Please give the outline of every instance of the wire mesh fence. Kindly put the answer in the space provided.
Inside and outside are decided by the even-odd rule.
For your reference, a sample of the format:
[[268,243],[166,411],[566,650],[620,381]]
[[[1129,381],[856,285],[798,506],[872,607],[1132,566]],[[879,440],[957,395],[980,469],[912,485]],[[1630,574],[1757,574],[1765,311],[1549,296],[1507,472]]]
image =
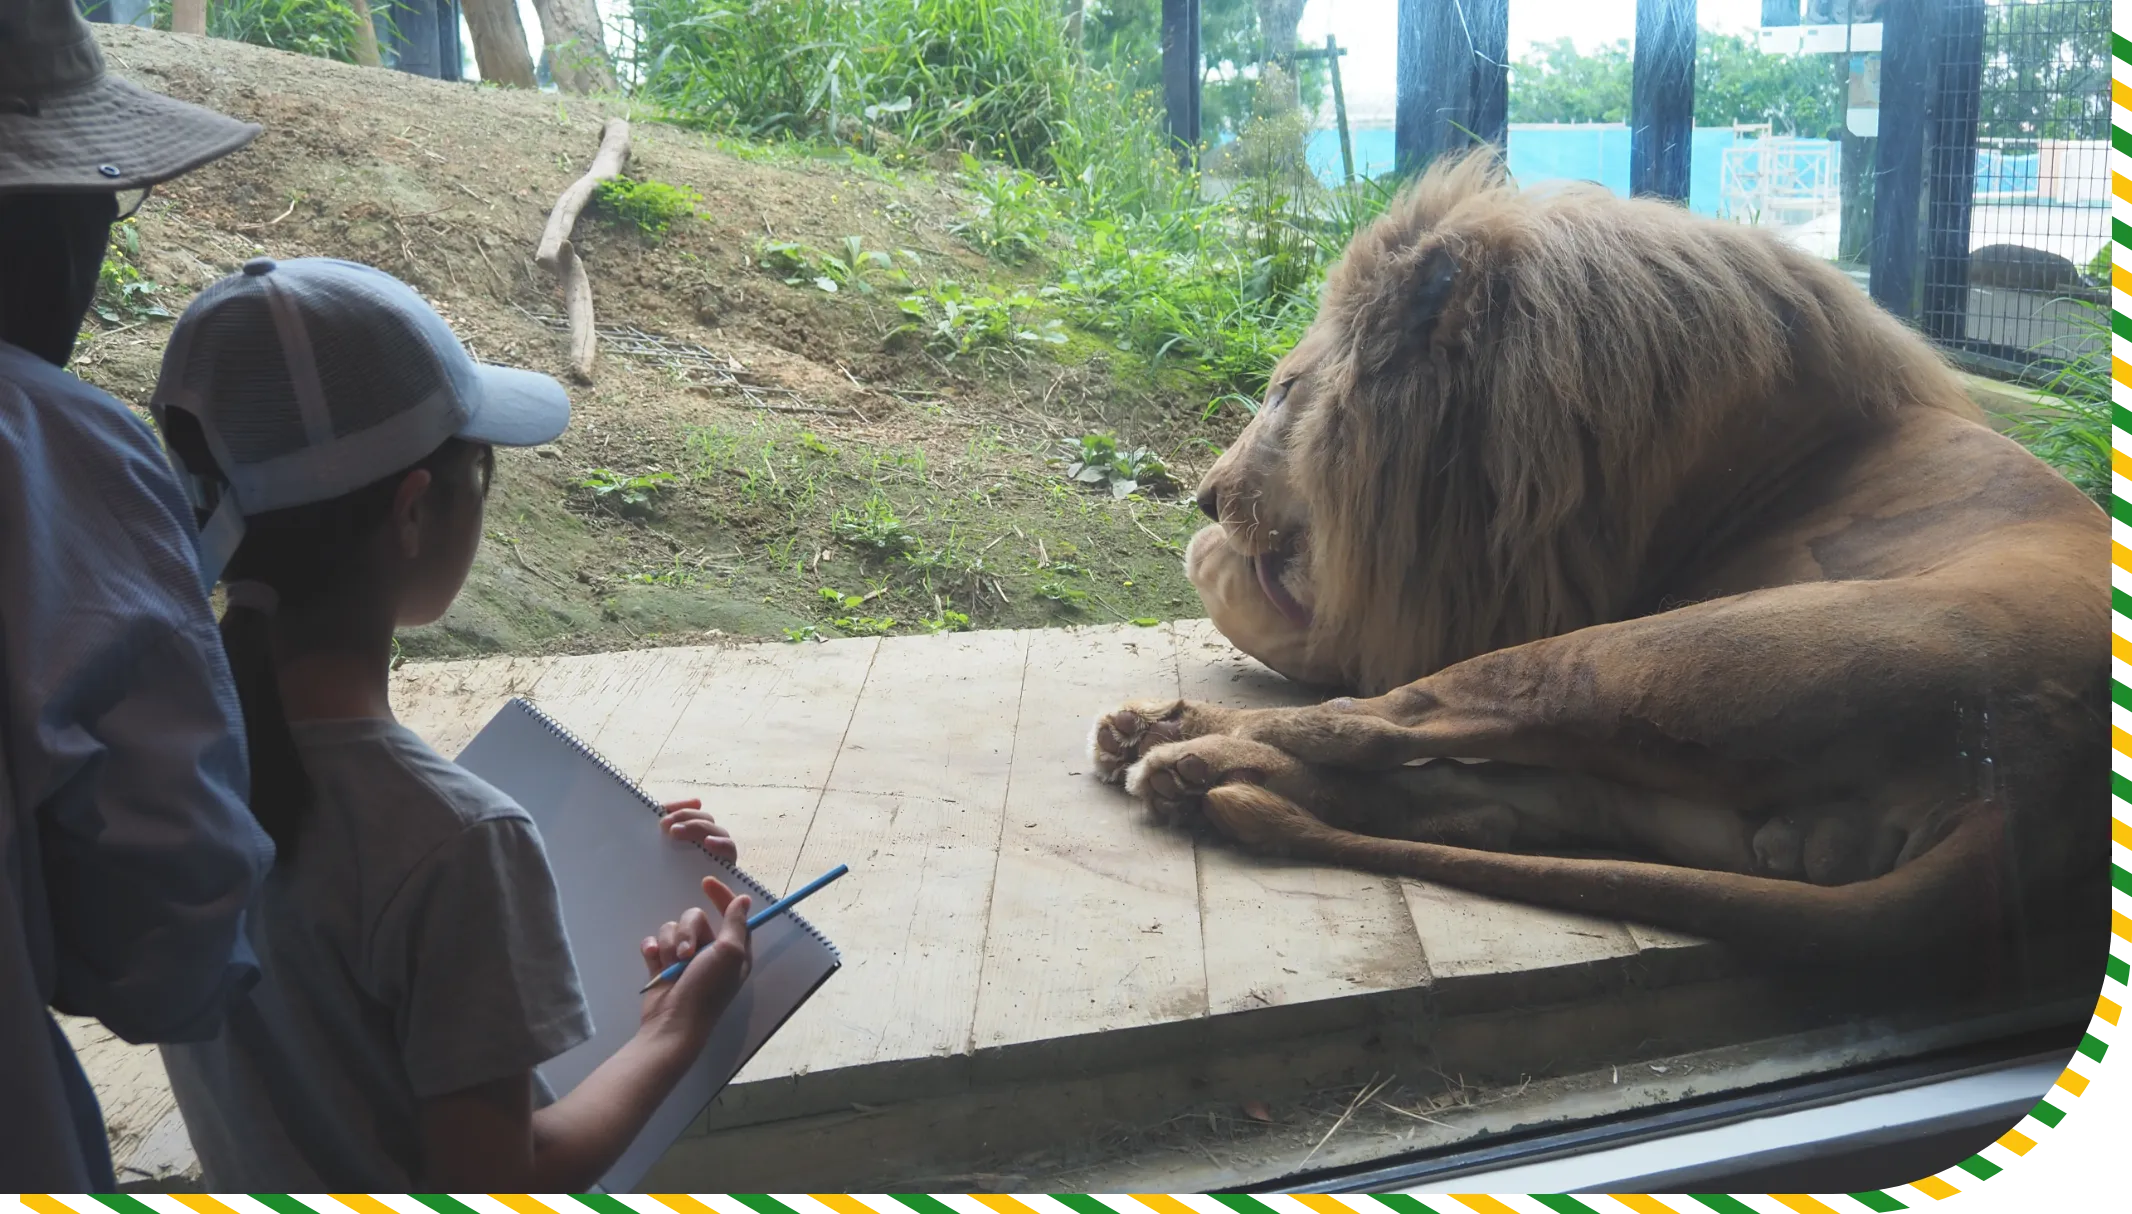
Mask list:
[[1923,231],[1924,281],[1918,323],[1936,341],[1969,355],[2022,368],[2044,368],[2106,354],[2106,327],[2097,318],[2108,305],[2110,243],[2107,164],[2110,75],[2110,6],[2097,0],[1943,0],[1935,49],[1938,101],[1931,118]]

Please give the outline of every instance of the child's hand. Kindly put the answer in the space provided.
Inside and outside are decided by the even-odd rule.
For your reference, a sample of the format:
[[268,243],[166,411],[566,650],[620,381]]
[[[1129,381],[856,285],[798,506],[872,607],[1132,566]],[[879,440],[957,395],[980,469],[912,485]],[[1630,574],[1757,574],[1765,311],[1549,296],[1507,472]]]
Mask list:
[[726,828],[718,824],[709,813],[704,811],[700,799],[693,798],[666,803],[660,829],[671,838],[700,845],[712,855],[729,863],[737,862],[737,847]]
[[750,934],[746,925],[752,901],[747,895],[735,895],[716,878],[703,877],[702,890],[722,916],[716,923],[700,908],[690,908],[678,920],[664,923],[655,937],[647,937],[640,946],[649,977],[655,977],[675,961],[695,957],[676,980],[654,986],[643,998],[641,1024],[646,1029],[671,1029],[698,1043],[704,1040],[745,981],[752,963]]

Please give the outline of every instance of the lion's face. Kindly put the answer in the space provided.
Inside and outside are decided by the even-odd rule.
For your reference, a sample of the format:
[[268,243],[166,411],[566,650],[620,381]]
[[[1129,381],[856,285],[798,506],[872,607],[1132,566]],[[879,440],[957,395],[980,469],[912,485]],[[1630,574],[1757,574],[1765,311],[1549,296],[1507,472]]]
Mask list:
[[1307,657],[1315,596],[1310,577],[1309,513],[1289,470],[1295,424],[1312,408],[1317,379],[1313,374],[1324,339],[1314,334],[1305,338],[1276,368],[1259,411],[1199,483],[1198,500],[1202,510],[1216,522],[1196,533],[1186,552],[1186,571],[1217,627],[1239,647],[1286,676],[1301,682],[1335,683],[1331,670],[1317,668]]

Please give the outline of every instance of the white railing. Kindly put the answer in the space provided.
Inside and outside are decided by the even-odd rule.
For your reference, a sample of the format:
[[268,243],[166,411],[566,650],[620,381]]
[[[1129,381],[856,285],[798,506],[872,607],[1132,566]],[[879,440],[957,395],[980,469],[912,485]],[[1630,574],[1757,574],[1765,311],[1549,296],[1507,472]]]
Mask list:
[[1757,135],[1723,151],[1720,168],[1720,213],[1737,221],[1776,225],[1792,225],[1808,222],[1840,209],[1840,163],[1836,154],[1838,145],[1829,141],[1767,136],[1767,125],[1739,132]]

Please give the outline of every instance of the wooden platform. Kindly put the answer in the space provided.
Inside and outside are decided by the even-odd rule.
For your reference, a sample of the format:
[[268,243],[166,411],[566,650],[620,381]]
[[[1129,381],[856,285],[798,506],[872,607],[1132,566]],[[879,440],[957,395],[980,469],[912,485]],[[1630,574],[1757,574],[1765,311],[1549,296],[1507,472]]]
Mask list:
[[810,901],[809,916],[841,947],[847,966],[739,1076],[705,1126],[759,1123],[1038,1078],[1109,1071],[1379,1024],[1424,993],[1437,1014],[1560,1002],[1624,987],[1687,978],[1723,960],[1712,945],[1635,926],[1546,911],[1412,882],[1261,859],[1148,822],[1132,799],[1090,777],[1085,744],[1094,716],[1129,698],[1178,694],[1246,706],[1305,702],[1299,690],[1234,650],[1203,620],[1167,625],[976,633],[408,666],[394,686],[402,720],[451,755],[513,694],[535,701],[661,797],[701,796],[740,841],[742,865],[775,889],[843,861],[853,874]]
[[[1090,777],[1085,746],[1094,716],[1130,698],[1176,694],[1248,706],[1302,702],[1296,689],[1232,649],[1204,620],[1169,625],[977,633],[411,665],[395,676],[396,711],[446,755],[455,754],[511,695],[532,699],[661,797],[699,796],[739,840],[741,865],[776,890],[843,861],[853,872],[810,901],[806,914],[839,945],[847,964],[762,1052],[646,1182],[652,1188],[767,1191],[935,1178],[1117,1125],[1149,1125],[1199,1101],[1283,1098],[1402,1070],[1509,1082],[1625,1059],[1741,1042],[1858,1016],[1857,998],[1748,972],[1721,947],[1633,925],[1541,910],[1415,882],[1269,860],[1149,823],[1135,801]],[[136,1091],[146,1073],[121,1051],[94,1078],[107,1103],[160,1115],[168,1104]],[[168,1170],[158,1123],[132,1127],[147,1171]]]
[[877,1064],[951,1058],[1087,1035],[1427,986],[1441,997],[1471,986],[1511,998],[1564,993],[1628,966],[1671,967],[1699,941],[1355,872],[1273,862],[1149,823],[1131,798],[1089,776],[1086,747],[1093,717],[1129,698],[1176,694],[1248,706],[1307,702],[1294,687],[1233,649],[1202,620],[1172,625],[977,633],[456,663],[405,668],[395,687],[401,719],[448,755],[456,752],[511,694],[532,699],[662,798],[698,796],[735,834],[744,868],[775,889],[844,861],[853,874],[810,901],[809,917],[838,943],[848,965],[742,1075],[747,1082]]

